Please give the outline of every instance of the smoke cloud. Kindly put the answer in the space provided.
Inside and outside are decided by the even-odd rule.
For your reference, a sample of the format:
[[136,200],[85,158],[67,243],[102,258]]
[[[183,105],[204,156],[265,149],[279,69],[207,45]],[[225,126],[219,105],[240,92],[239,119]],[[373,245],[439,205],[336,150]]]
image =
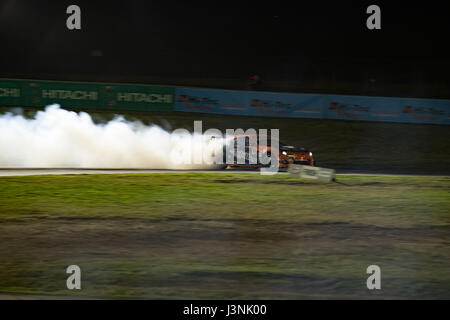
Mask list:
[[210,153],[205,156],[213,158],[213,153],[222,149],[222,142],[214,139],[214,144],[204,136],[196,134],[184,133],[171,133],[155,125],[147,126],[138,122],[130,122],[119,116],[105,124],[96,124],[88,113],[82,112],[78,113],[61,109],[59,105],[50,105],[43,111],[38,111],[33,119],[27,119],[21,115],[16,115],[9,113],[0,116],[0,168],[108,168],[173,169],[214,169],[218,165],[198,164],[191,164],[192,150],[205,150]]

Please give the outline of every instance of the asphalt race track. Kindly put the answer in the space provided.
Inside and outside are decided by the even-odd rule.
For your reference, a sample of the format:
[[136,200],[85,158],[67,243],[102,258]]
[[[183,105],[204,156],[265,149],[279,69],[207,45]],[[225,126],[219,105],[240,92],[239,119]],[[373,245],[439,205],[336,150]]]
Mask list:
[[[5,176],[18,176],[41,175],[62,175],[85,174],[124,174],[147,173],[189,173],[191,172],[204,173],[259,173],[259,170],[232,169],[222,170],[178,170],[156,169],[94,169],[66,168],[9,168],[0,168],[0,177]],[[344,175],[374,175],[397,176],[438,176],[447,177],[448,175],[431,174],[393,173],[386,173],[363,171],[349,171],[339,172],[338,170],[337,174]],[[281,174],[288,174],[284,170],[278,173]]]

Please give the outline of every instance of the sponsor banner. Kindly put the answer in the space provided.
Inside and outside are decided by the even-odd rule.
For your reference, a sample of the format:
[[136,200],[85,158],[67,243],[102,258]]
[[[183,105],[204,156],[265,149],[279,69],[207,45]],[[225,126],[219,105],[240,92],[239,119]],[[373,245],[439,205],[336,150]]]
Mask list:
[[355,96],[283,93],[244,91],[177,87],[145,85],[71,82],[31,80],[0,79],[0,106],[45,106],[50,104],[57,103],[64,107],[151,111],[182,111],[237,115],[278,117],[309,118],[415,123],[450,124],[450,100]]
[[450,124],[450,100],[428,99],[401,98],[351,96],[325,95],[327,102],[324,113],[325,118],[333,119],[354,120],[382,121],[388,122],[423,123]]
[[321,180],[329,182],[333,181],[335,178],[335,170],[331,169],[316,167],[302,165],[290,164],[288,168],[288,172],[293,176],[312,179]]
[[450,100],[401,98],[331,95],[277,93],[191,88],[176,87],[175,111],[199,112],[238,115],[281,117],[334,119],[351,120],[374,121],[416,123],[450,124]]
[[102,105],[100,88],[98,84],[92,83],[65,82],[47,81],[25,81],[26,95],[24,100],[26,106],[44,106],[56,103],[61,105],[63,107],[71,107],[94,108]]
[[24,84],[22,81],[12,80],[6,80],[0,79],[0,106],[20,106],[24,104],[24,87],[23,89]]
[[175,91],[175,110],[178,111],[197,112],[210,113],[227,114],[248,115],[250,111],[249,112],[248,100],[246,96],[249,93],[245,91],[219,90],[211,89],[183,88],[177,87]]
[[104,105],[109,108],[116,109],[126,109],[152,111],[173,111],[174,93],[174,87],[142,85],[125,85],[113,84],[102,86],[102,91],[104,94]]
[[210,113],[241,115],[280,117],[298,117],[319,118],[323,118],[323,106],[325,102],[323,95],[273,93],[269,92],[258,92],[210,89],[188,88],[184,88],[176,87],[175,111],[201,112]]
[[323,95],[309,94],[301,94],[273,93],[249,92],[248,96],[250,108],[254,115],[264,116],[268,116],[312,118],[323,118],[323,107],[325,100]]
[[0,106],[33,106],[40,107],[56,103],[64,107],[92,108],[101,109],[131,110],[154,111],[173,111],[174,93],[174,87],[164,86],[124,84],[92,83],[74,82],[27,80],[0,79]]

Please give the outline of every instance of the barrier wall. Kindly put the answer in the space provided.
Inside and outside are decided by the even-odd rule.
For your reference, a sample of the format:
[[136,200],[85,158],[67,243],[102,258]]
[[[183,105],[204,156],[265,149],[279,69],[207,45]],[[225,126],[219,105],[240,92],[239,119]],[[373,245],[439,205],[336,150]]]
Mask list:
[[450,100],[374,97],[315,94],[297,94],[241,91],[191,88],[176,87],[175,111],[201,112],[221,114],[281,117],[338,119],[347,120],[358,120],[415,123],[450,124]]
[[0,105],[5,106],[45,106],[50,104],[57,103],[64,107],[72,107],[104,109],[155,111],[173,111],[174,91],[174,87],[166,86],[123,84],[93,83],[29,80],[0,79]]
[[58,103],[64,107],[70,107],[123,110],[156,111],[176,111],[255,116],[357,120],[414,123],[450,124],[450,100],[353,96],[317,94],[300,94],[209,89],[163,86],[124,84],[94,83],[51,81],[0,79],[0,106],[44,106],[54,103]]

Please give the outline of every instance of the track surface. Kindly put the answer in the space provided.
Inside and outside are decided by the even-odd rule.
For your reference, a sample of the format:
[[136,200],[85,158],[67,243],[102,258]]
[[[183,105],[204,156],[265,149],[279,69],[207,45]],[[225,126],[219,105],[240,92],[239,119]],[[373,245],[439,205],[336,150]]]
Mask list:
[[[12,169],[0,168],[0,176],[18,176],[41,175],[57,175],[80,174],[119,174],[142,173],[189,173],[189,172],[206,173],[259,173],[259,170],[244,170],[240,169],[218,170],[177,170],[155,169],[81,169],[77,168],[59,169],[42,169],[38,168],[34,169],[22,168],[16,168]],[[440,176],[447,177],[448,175],[405,173],[391,173],[369,172],[365,171],[353,172],[345,171],[347,172],[337,172],[337,174],[352,175],[376,175],[399,176]],[[287,172],[278,172],[281,174],[287,174]]]
[[0,293],[0,300],[93,300],[97,298],[83,297],[72,296],[52,295],[44,295],[22,294],[18,294]]

